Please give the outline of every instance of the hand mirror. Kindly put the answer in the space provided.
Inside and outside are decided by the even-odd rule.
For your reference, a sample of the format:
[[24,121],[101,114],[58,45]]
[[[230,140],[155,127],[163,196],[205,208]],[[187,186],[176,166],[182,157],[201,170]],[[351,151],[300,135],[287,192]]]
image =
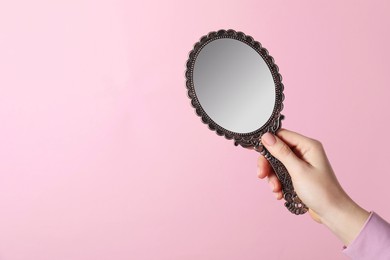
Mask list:
[[290,175],[284,165],[270,154],[261,144],[260,139],[263,134],[267,132],[275,133],[280,127],[283,117],[280,113],[283,108],[283,100],[284,100],[282,79],[274,60],[262,46],[259,42],[241,32],[237,32],[233,30],[220,30],[203,36],[190,53],[186,66],[186,85],[191,103],[202,120],[212,130],[228,139],[233,139],[236,146],[240,145],[246,148],[253,148],[267,158],[281,183],[286,206],[289,211],[297,215],[305,213],[308,209],[298,197],[294,190]]

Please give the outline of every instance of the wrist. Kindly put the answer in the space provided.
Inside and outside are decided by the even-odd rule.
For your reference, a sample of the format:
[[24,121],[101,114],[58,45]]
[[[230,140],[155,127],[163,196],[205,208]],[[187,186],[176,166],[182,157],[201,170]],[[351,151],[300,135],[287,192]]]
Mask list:
[[364,224],[368,218],[370,213],[361,207],[345,194],[345,196],[333,202],[328,211],[321,216],[321,222],[326,226],[347,246],[354,240],[361,230]]

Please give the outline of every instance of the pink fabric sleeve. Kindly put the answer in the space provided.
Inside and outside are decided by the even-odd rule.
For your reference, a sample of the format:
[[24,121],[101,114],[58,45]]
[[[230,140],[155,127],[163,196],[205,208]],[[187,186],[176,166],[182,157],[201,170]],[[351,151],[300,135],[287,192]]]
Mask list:
[[351,244],[343,250],[344,254],[356,260],[390,260],[390,224],[384,220],[378,215],[374,212],[372,212],[357,237],[353,240]]

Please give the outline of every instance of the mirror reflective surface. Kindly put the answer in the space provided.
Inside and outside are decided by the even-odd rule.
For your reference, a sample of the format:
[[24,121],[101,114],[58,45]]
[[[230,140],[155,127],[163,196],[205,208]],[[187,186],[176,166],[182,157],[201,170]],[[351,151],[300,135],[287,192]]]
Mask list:
[[186,66],[186,85],[191,103],[202,120],[206,124],[219,135],[224,136],[228,139],[234,139],[234,144],[247,148],[252,148],[260,153],[268,160],[281,183],[286,208],[292,213],[298,215],[306,213],[308,209],[299,198],[295,191],[289,174],[285,166],[268,152],[262,145],[260,141],[262,135],[267,132],[275,133],[280,128],[283,117],[280,113],[283,108],[283,100],[284,100],[282,79],[278,68],[266,49],[251,37],[243,33],[232,30],[220,30],[216,32],[212,32],[204,36],[195,45],[189,56]]
[[276,89],[271,72],[268,66],[258,53],[250,46],[240,41],[229,38],[223,38],[215,40],[204,46],[195,61],[193,75],[193,81],[195,92],[200,104],[207,115],[223,128],[236,133],[249,133],[260,129],[270,118],[275,107]]

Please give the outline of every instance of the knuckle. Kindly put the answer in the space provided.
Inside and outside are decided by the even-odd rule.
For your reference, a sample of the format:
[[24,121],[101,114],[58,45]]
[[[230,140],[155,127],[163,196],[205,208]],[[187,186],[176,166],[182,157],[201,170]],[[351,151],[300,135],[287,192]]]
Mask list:
[[312,144],[313,148],[317,149],[318,150],[322,150],[323,148],[323,146],[321,142],[317,140],[313,139],[312,140]]

